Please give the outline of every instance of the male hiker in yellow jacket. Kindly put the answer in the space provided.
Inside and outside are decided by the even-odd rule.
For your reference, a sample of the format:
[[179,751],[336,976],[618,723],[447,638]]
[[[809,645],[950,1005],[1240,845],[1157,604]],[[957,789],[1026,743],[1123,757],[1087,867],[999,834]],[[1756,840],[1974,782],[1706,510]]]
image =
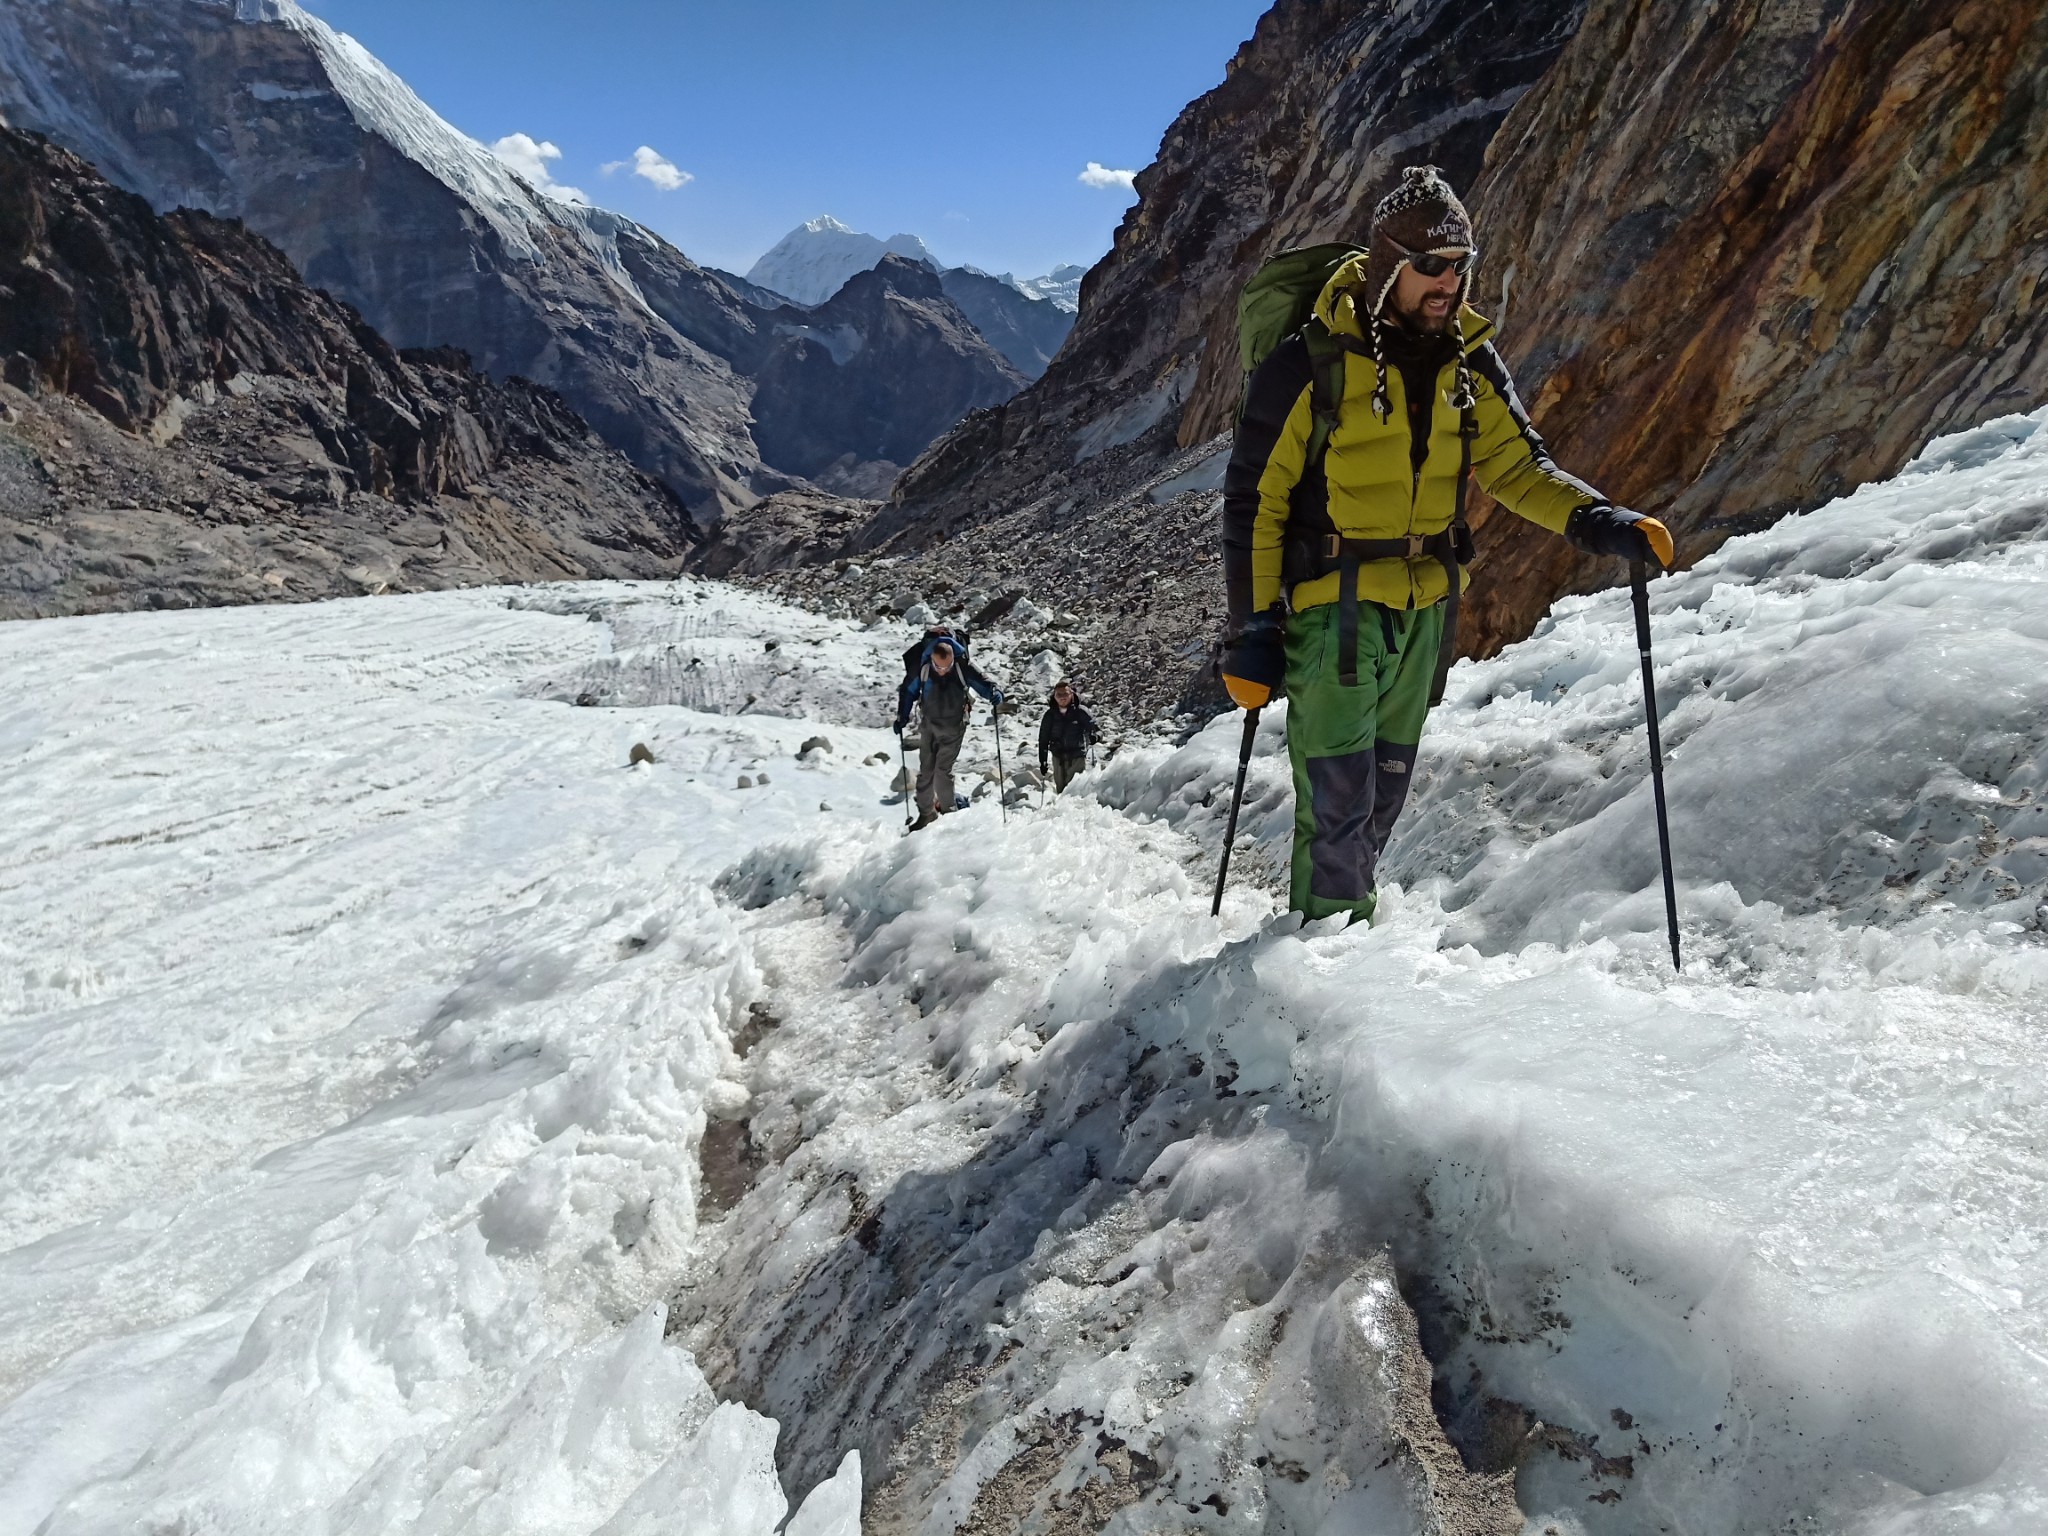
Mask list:
[[1225,482],[1223,547],[1229,626],[1221,671],[1235,701],[1253,708],[1284,687],[1296,805],[1290,905],[1310,917],[1374,912],[1376,866],[1405,800],[1425,716],[1440,695],[1470,548],[1462,518],[1468,474],[1509,509],[1593,553],[1671,564],[1674,544],[1662,523],[1616,506],[1553,464],[1490,340],[1494,326],[1465,303],[1478,251],[1468,212],[1434,167],[1412,167],[1375,209],[1367,248],[1340,259],[1315,298],[1312,319],[1259,360],[1250,377]]

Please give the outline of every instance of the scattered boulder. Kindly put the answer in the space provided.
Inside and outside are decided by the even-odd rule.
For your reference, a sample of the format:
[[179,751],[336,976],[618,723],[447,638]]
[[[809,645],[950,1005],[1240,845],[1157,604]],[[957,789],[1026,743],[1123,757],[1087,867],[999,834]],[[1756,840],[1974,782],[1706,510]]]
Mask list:
[[755,773],[754,780],[756,787],[764,787],[768,785],[770,781],[768,774],[764,771]]
[[832,745],[828,738],[821,736],[814,736],[805,740],[796,755],[800,760],[808,757],[814,752],[831,753]]
[[903,615],[906,624],[921,629],[935,625],[938,621],[938,614],[929,604],[921,602],[909,608]]
[[643,763],[652,764],[658,761],[650,748],[644,743],[636,743],[631,749],[629,756],[629,767]]
[[1012,592],[1001,593],[971,614],[970,625],[977,629],[996,622],[1007,616],[1019,601],[1019,594]]
[[741,789],[749,789],[755,787],[755,781],[753,776],[742,774],[737,777],[736,788]]
[[892,783],[891,788],[894,793],[908,793],[914,787],[914,776],[908,767],[900,768]]
[[913,589],[898,589],[888,600],[885,606],[898,613],[906,613],[921,603],[921,595]]

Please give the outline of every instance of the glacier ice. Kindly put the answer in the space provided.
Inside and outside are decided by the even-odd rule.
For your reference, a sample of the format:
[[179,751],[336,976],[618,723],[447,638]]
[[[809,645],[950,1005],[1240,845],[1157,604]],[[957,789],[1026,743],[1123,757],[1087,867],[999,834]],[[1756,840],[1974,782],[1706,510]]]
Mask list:
[[[1036,1517],[1120,1529],[1425,1530],[1453,1503],[1471,1527],[1579,1532],[2033,1532],[2048,1514],[2042,1047],[2048,436],[2037,413],[1940,440],[1898,477],[1748,538],[1652,588],[1688,968],[1664,955],[1629,609],[1616,593],[1566,600],[1530,641],[1456,670],[1429,735],[1377,925],[1300,924],[1277,909],[1289,818],[1283,708],[1259,732],[1223,916],[1207,910],[1239,732],[1227,718],[1179,745],[1129,746],[1044,810],[975,808],[903,839],[885,719],[901,641],[708,583],[558,587],[24,623],[0,630],[0,871],[0,1532],[144,1527],[627,1531],[713,1526],[843,1536],[872,1520],[938,1530]],[[1012,685],[1034,658],[977,644],[977,660]],[[836,751],[796,757],[825,721]]]

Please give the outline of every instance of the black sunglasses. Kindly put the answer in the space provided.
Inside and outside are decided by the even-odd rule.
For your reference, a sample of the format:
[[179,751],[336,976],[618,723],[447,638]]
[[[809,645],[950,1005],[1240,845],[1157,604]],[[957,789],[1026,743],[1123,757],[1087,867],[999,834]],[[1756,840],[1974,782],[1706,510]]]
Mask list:
[[1403,252],[1411,268],[1424,278],[1437,278],[1449,270],[1462,278],[1471,272],[1481,254],[1476,246],[1455,257],[1448,257],[1435,252],[1421,252],[1413,251],[1389,237],[1391,243]]

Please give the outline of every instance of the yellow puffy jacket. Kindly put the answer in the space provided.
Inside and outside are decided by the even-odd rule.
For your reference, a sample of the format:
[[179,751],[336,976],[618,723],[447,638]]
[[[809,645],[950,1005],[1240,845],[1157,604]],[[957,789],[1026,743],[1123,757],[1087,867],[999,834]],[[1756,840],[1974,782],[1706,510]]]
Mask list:
[[[1502,359],[1491,344],[1494,325],[1469,307],[1460,308],[1455,345],[1449,336],[1433,344],[1441,354],[1428,407],[1411,406],[1407,376],[1427,377],[1431,363],[1415,361],[1429,345],[1384,334],[1385,388],[1391,407],[1383,421],[1372,406],[1382,371],[1371,355],[1346,352],[1341,407],[1319,476],[1304,476],[1313,419],[1310,352],[1298,335],[1282,344],[1252,373],[1225,481],[1223,559],[1233,628],[1281,598],[1286,536],[1333,532],[1359,540],[1438,534],[1453,521],[1460,464],[1460,413],[1452,407],[1461,355],[1472,379],[1476,428],[1471,467],[1480,486],[1517,514],[1560,534],[1576,509],[1607,502],[1595,489],[1558,469],[1528,419]],[[1359,571],[1359,597],[1397,609],[1428,607],[1447,596],[1447,576],[1441,560],[1427,554],[1362,562]],[[1361,255],[1338,269],[1318,300],[1316,316],[1334,336],[1365,342],[1353,297],[1366,261]],[[1337,601],[1339,577],[1333,573],[1300,581],[1287,596],[1296,610]],[[1417,433],[1427,446],[1417,459]]]

